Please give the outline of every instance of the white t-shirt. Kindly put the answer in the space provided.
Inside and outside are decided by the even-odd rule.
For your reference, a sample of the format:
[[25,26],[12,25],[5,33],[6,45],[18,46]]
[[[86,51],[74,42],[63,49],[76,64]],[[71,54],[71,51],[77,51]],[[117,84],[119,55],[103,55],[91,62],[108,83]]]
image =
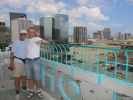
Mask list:
[[40,43],[42,42],[38,43],[38,42],[42,40],[40,37],[34,37],[30,39],[28,39],[26,40],[27,46],[27,51],[26,49],[27,53],[26,57],[30,59],[32,59],[40,57]]
[[15,54],[13,55],[19,58],[25,59],[26,57],[26,50],[25,52],[26,48],[26,41],[22,41],[18,40],[14,42],[13,42],[12,46],[11,44],[12,52]]

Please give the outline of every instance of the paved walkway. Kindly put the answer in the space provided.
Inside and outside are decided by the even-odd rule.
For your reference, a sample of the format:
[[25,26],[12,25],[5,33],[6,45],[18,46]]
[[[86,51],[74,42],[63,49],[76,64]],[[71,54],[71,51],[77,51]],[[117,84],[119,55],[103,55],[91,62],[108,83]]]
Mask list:
[[[2,90],[4,91],[0,91],[0,100],[16,100],[15,95],[16,97],[15,91],[13,90]],[[48,95],[48,94],[44,92],[44,98],[41,99],[36,96],[35,95],[32,99],[29,100],[51,100],[55,100],[53,98]],[[26,96],[26,93],[21,92],[20,95],[20,99],[18,100],[28,100],[30,99],[25,98],[27,97]]]
[[[3,56],[5,57],[1,57],[0,55],[0,100],[16,100],[15,97],[16,95],[14,87],[14,81],[12,77],[10,76],[12,76],[12,72],[8,70],[8,66],[10,64],[8,64],[9,62],[7,58],[8,57]],[[44,93],[44,97],[46,98],[41,99],[42,100],[54,100],[50,95],[45,92]],[[22,93],[22,91],[20,95],[20,100],[27,100],[26,95],[26,93]],[[38,97],[37,99],[36,95],[34,98],[30,99],[31,100],[40,100]]]
[[[2,80],[4,81],[0,81],[0,100],[16,100],[15,96],[16,96],[15,90],[14,87],[14,83],[11,79],[10,81],[8,80]],[[40,99],[36,96],[35,95],[32,99],[29,100],[32,100],[56,100],[52,98],[48,93],[44,92],[43,91],[44,97],[45,98]],[[18,100],[28,100],[30,99],[25,98],[27,97],[26,96],[27,94],[21,91],[20,95],[20,99]]]

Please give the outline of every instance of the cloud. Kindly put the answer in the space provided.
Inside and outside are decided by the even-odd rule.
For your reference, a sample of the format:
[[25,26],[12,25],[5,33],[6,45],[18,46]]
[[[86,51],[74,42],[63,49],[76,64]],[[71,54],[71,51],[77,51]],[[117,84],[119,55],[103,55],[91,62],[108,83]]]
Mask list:
[[127,0],[129,4],[133,4],[133,0]]
[[112,8],[112,7],[114,4],[115,3],[119,1],[120,0],[77,0],[77,4],[80,6],[93,7],[97,7],[101,8],[105,10]]
[[73,9],[68,12],[70,17],[73,19],[74,18],[86,17],[88,19],[94,21],[105,21],[109,20],[109,17],[106,16],[101,12],[100,8],[96,7],[89,8],[85,6],[81,6],[83,7],[75,8]]
[[34,0],[1,0],[0,3],[0,5],[11,9],[8,10],[12,9],[17,10],[23,8],[24,6],[28,6],[29,3],[34,2]]
[[[91,2],[95,0],[79,0],[75,1],[75,2],[75,6],[69,5],[61,0],[2,0],[2,2],[0,4],[1,5],[4,7],[6,7],[7,4],[9,8],[8,10],[11,11],[13,7],[13,11],[18,11],[25,12],[31,16],[29,16],[34,22],[38,23],[39,21],[39,18],[40,16],[51,15],[58,13],[63,13],[69,15],[70,23],[72,25],[82,25],[87,26],[92,28],[90,29],[99,28],[102,26],[98,24],[100,23],[98,22],[104,21],[108,21],[109,19],[109,17],[103,14],[102,9],[96,4],[97,5],[93,5],[93,2]],[[77,6],[76,4],[77,2],[78,4]],[[38,21],[36,21],[37,19]]]
[[[90,18],[95,21],[105,21],[109,19],[110,18],[104,15],[99,7],[91,7],[89,8],[85,6],[79,6],[74,8],[68,9],[70,10],[66,9],[66,7],[65,3],[60,1],[58,2],[57,2],[54,0],[44,0],[46,1],[42,0],[37,1],[39,2],[32,2],[28,5],[27,10],[27,12],[34,13],[36,12],[48,14],[63,13],[65,13],[71,16],[69,17],[72,18],[79,18],[83,16],[86,17]],[[86,2],[90,1],[88,0],[80,0],[79,1],[83,3],[81,4],[86,4]]]
[[87,5],[88,5],[90,0],[77,0],[77,3],[82,6]]
[[21,2],[21,0],[1,0],[1,3],[0,4],[4,5],[7,4],[20,4]]
[[33,12],[37,12],[51,14],[58,13],[60,10],[65,8],[65,4],[62,2],[55,2],[54,0],[46,1],[48,0],[43,1],[45,0],[40,0],[37,2],[32,2],[32,3],[28,5],[27,10],[27,12],[31,12],[31,13]]
[[133,2],[133,0],[128,0],[129,2]]

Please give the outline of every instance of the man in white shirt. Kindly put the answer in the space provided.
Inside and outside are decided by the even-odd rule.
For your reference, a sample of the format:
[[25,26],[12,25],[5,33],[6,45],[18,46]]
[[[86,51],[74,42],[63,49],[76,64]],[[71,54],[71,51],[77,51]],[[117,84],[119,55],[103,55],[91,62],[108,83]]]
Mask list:
[[19,34],[19,36],[17,40],[13,42],[12,46],[11,44],[11,49],[10,64],[9,69],[13,71],[15,79],[16,95],[17,98],[19,98],[19,94],[21,86],[21,82],[23,86],[23,87],[21,88],[26,89],[26,85],[25,72],[25,63],[26,53],[25,48],[26,50],[26,45],[25,41],[26,35],[27,32],[24,30],[22,30]]
[[[38,36],[37,37],[36,29],[35,31],[34,27],[30,27],[28,30],[28,39],[26,40],[27,46],[26,53],[27,51],[26,58],[26,74],[28,81],[28,89],[29,87],[28,91],[29,93],[27,97],[30,98],[32,98],[34,95],[35,94],[41,98],[43,97],[40,87],[39,82],[40,84],[41,78],[40,74],[41,68],[40,63],[41,65],[40,58],[40,46],[42,42],[45,43],[47,43],[47,41],[43,40]],[[34,87],[36,87],[36,91],[34,91]]]

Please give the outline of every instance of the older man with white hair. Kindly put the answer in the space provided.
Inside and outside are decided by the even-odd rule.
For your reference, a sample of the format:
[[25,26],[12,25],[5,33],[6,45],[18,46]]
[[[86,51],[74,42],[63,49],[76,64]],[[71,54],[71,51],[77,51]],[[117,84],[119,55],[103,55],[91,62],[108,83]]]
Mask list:
[[27,32],[26,30],[22,30],[19,34],[19,36],[17,40],[12,43],[11,48],[10,64],[10,65],[9,69],[13,71],[14,73],[15,83],[16,93],[16,97],[18,100],[19,96],[21,85],[22,82],[22,88],[25,89],[26,89],[26,85],[25,70],[25,66],[26,50],[26,43],[25,41]]

